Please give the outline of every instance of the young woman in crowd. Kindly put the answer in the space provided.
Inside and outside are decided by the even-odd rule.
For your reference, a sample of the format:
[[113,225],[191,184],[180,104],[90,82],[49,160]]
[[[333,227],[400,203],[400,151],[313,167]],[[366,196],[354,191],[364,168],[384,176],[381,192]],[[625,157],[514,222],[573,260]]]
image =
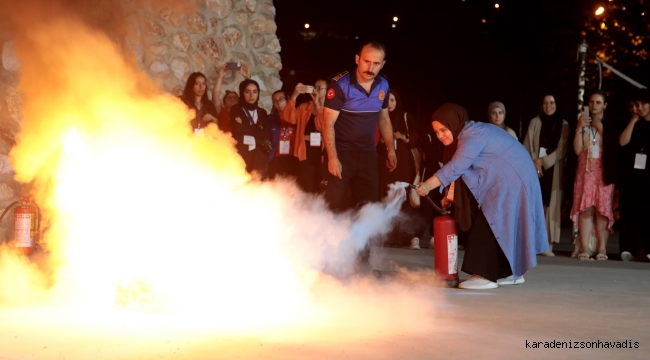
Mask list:
[[269,178],[273,179],[278,175],[298,179],[298,159],[292,155],[292,151],[295,147],[295,138],[296,126],[282,121],[281,122],[280,115],[287,106],[288,101],[286,93],[281,90],[277,90],[272,95],[273,110],[269,117],[270,124],[272,129],[273,139],[273,149],[269,157]]
[[[578,157],[578,161],[574,189],[573,204],[570,215],[572,220],[578,227],[578,237],[579,243],[577,256],[581,261],[590,259],[589,248],[589,241],[595,224],[595,231],[597,242],[597,251],[596,260],[607,260],[606,249],[606,244],[614,222],[614,218],[612,209],[614,188],[614,184],[606,184],[604,174],[606,170],[613,173],[614,169],[606,169],[603,154],[607,151],[615,151],[615,149],[609,149],[603,140],[605,138],[603,121],[604,111],[607,106],[606,97],[603,92],[599,91],[590,96],[589,101],[590,116],[581,115],[579,119],[573,142],[574,151]],[[614,132],[609,127],[607,131]]]
[[[301,83],[297,84],[286,106],[280,114],[280,119],[285,123],[295,127],[295,140],[290,152],[294,156],[299,160],[299,171],[298,182],[302,189],[308,192],[314,193],[318,192],[321,170],[322,139],[321,134],[323,119],[323,109],[328,81],[321,78],[315,82],[313,89]],[[302,94],[308,94],[310,99],[296,106],[298,98]]]
[[549,246],[549,250],[541,255],[554,256],[552,245],[560,241],[561,207],[563,188],[563,174],[566,157],[569,126],[567,122],[558,114],[556,100],[552,94],[544,96],[540,114],[531,121],[523,144],[533,160],[541,187]]
[[207,87],[206,76],[199,72],[194,72],[189,77],[186,83],[185,87],[181,96],[181,100],[186,104],[189,109],[195,109],[195,118],[190,121],[190,124],[195,131],[196,132],[204,128],[211,122],[217,122],[217,112],[214,106],[208,99],[206,91]]
[[505,115],[506,113],[504,104],[500,102],[496,101],[490,104],[488,108],[488,114],[489,122],[501,128],[506,131],[512,136],[516,139],[518,139],[516,134],[514,130],[509,127],[505,125]]
[[621,258],[625,261],[630,261],[635,257],[636,243],[642,247],[646,255],[650,260],[650,164],[647,159],[650,152],[650,90],[644,89],[634,97],[635,105],[635,113],[624,130],[620,135],[619,140],[622,150],[620,166],[621,170],[621,185],[619,191],[619,202],[621,226],[620,236]]
[[259,86],[257,82],[248,78],[239,84],[239,91],[241,95],[238,104],[232,106],[230,113],[230,123],[232,127],[232,134],[237,142],[237,150],[244,160],[246,165],[246,169],[249,173],[256,172],[263,180],[266,176],[269,156],[268,155],[272,148],[271,140],[272,136],[271,129],[266,111],[258,106],[259,94]]
[[[230,70],[226,70],[227,63],[218,68],[218,74],[216,82],[212,92],[212,99],[218,114],[218,125],[220,129],[225,132],[233,132],[230,123],[230,111],[231,107],[239,102],[239,97],[236,92],[232,91],[226,90],[222,102],[221,95],[221,86],[224,78]],[[247,80],[250,76],[249,70],[247,64],[242,62],[241,70],[238,72]]]
[[[380,199],[387,195],[389,185],[395,182],[413,183],[419,171],[420,157],[417,147],[419,143],[418,126],[413,117],[403,110],[402,98],[396,90],[390,88],[388,107],[393,133],[393,144],[398,159],[396,168],[392,171],[385,166],[387,159],[387,148],[382,138],[379,142],[377,147],[379,158],[379,181]],[[420,240],[418,236],[422,233],[421,226],[414,226],[410,224],[398,224],[391,236],[390,242],[400,246],[405,240],[410,241],[410,249],[420,249]],[[402,206],[405,221],[413,221],[417,213],[407,199]]]
[[536,254],[547,250],[547,235],[544,221],[540,185],[535,170],[525,149],[519,142],[502,130],[488,124],[470,121],[464,108],[455,104],[445,104],[432,115],[432,126],[437,136],[444,145],[444,166],[434,175],[418,186],[418,194],[423,196],[441,185],[447,188],[454,181],[453,194],[454,216],[461,231],[469,231],[462,270],[472,275],[469,279],[458,286],[465,289],[489,289],[504,285],[524,283],[523,274],[536,265]]

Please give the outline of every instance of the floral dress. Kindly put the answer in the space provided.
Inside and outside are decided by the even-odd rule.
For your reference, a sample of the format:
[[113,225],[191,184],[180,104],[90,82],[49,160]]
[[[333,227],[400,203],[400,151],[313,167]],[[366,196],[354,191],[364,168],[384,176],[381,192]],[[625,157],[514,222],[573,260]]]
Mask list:
[[607,228],[611,234],[613,224],[615,220],[613,214],[613,199],[614,185],[612,184],[605,186],[604,181],[602,159],[603,152],[602,147],[602,139],[596,128],[590,127],[583,135],[583,141],[586,146],[578,158],[578,162],[574,187],[574,193],[573,204],[570,215],[575,227],[577,227],[579,215],[589,207],[594,206],[598,213],[608,218],[608,223]]

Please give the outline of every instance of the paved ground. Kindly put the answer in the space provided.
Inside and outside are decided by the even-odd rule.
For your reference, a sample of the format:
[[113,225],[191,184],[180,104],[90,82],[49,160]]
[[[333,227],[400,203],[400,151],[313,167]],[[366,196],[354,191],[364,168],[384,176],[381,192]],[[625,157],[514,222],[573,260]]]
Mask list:
[[[552,357],[571,359],[646,359],[650,357],[650,263],[643,262],[599,261],[581,261],[567,257],[572,245],[564,242],[560,248],[567,247],[567,252],[555,257],[538,257],[539,265],[525,275],[525,284],[482,291],[472,291],[456,289],[439,289],[429,300],[437,310],[435,314],[423,313],[419,321],[433,325],[430,330],[359,340],[342,341],[338,340],[294,343],[261,341],[248,338],[218,338],[191,345],[177,338],[162,343],[144,338],[113,340],[87,345],[84,336],[64,334],[65,341],[55,342],[32,335],[29,329],[15,330],[0,324],[0,359],[118,359],[336,359],[471,359],[547,359]],[[373,248],[371,261],[378,269],[389,270],[396,265],[424,274],[419,279],[432,275],[433,255],[430,249],[414,250],[391,248]],[[389,274],[376,282],[383,284],[404,282],[403,276]],[[27,350],[11,353],[3,350],[3,345],[19,343]],[[607,349],[604,343],[629,347]],[[557,343],[564,349],[543,348]],[[116,348],[122,349],[121,356],[112,355]],[[469,277],[461,272],[461,280]]]

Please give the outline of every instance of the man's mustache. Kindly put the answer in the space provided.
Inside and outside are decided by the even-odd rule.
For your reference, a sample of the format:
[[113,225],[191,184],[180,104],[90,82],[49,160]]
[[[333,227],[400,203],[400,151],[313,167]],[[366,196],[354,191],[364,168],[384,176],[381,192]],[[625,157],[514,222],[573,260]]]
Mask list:
[[369,71],[365,71],[367,72],[364,72],[364,74],[373,75],[373,76],[377,74],[374,73]]

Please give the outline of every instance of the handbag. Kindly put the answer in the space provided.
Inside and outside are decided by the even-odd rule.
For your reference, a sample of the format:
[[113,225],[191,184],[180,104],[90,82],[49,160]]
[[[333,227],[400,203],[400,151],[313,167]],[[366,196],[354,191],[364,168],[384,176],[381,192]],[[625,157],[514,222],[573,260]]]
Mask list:
[[267,138],[264,138],[259,141],[259,143],[260,149],[265,153],[267,154],[271,152],[273,148],[273,145],[271,141]]

